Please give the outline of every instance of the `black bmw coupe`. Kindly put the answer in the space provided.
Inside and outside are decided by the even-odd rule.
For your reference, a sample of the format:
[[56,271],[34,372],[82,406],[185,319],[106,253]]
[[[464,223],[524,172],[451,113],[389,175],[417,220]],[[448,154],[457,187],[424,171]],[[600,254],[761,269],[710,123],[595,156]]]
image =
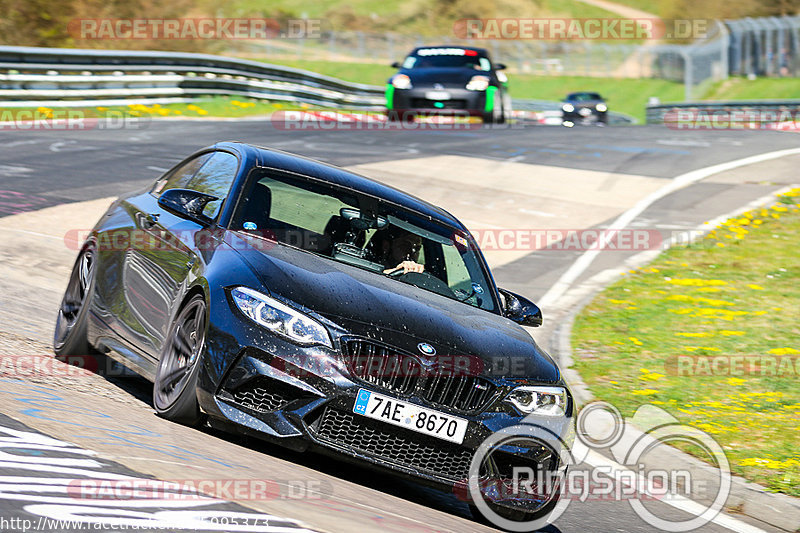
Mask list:
[[[472,465],[481,479],[510,480],[520,467],[527,472],[559,472],[565,467],[556,448],[573,436],[573,399],[556,364],[520,325],[539,326],[542,314],[533,303],[496,285],[469,230],[446,211],[400,191],[342,169],[283,152],[237,143],[220,143],[191,155],[143,190],[118,198],[100,219],[79,252],[57,318],[53,347],[59,356],[100,352],[154,382],[153,403],[159,416],[189,425],[204,423],[277,442],[301,451],[310,448],[452,490],[467,479]],[[548,513],[557,500],[558,490],[526,498],[482,484],[482,498],[496,511],[517,520]],[[473,464],[476,451],[487,438],[524,421],[548,427],[553,438],[526,438],[511,446],[500,446]]]

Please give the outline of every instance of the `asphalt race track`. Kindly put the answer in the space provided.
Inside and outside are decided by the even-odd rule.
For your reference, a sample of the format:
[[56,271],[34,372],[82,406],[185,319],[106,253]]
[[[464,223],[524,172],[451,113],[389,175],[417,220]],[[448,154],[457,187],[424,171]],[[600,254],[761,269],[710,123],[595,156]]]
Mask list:
[[[49,345],[55,312],[76,250],[64,244],[67,232],[90,228],[109,198],[146,185],[191,152],[220,140],[238,140],[289,151],[351,168],[444,206],[473,229],[571,229],[602,228],[643,198],[686,172],[760,154],[799,147],[797,134],[759,131],[690,132],[670,130],[662,126],[624,127],[514,127],[460,131],[280,131],[264,120],[184,121],[161,120],[137,128],[76,131],[0,131],[0,228],[5,242],[0,254],[0,354],[51,357]],[[157,518],[163,523],[216,529],[259,531],[491,531],[472,517],[468,505],[458,498],[314,455],[300,455],[269,445],[212,431],[187,429],[156,417],[149,405],[149,385],[138,378],[89,375],[19,378],[2,369],[0,393],[0,520],[30,520],[33,527],[43,519],[108,514],[128,520]],[[666,232],[687,231],[797,181],[800,156],[792,155],[719,173],[666,196],[640,213],[629,226]],[[226,491],[214,498],[99,499],[90,510],[71,497],[69,479],[122,479],[114,476],[153,480],[271,480],[265,496],[240,498]],[[486,252],[498,284],[536,299],[546,294],[581,253],[567,250],[500,249]],[[591,499],[572,502],[562,517],[542,531],[567,532],[658,531],[635,514],[626,500]],[[577,284],[620,264],[634,252],[603,252],[577,280]],[[738,516],[733,522],[709,523],[699,532],[779,531]],[[531,333],[546,347],[562,310],[557,303],[543,310],[546,328]],[[656,500],[646,504],[654,513],[676,521],[686,513]],[[22,531],[6,521],[0,531]]]

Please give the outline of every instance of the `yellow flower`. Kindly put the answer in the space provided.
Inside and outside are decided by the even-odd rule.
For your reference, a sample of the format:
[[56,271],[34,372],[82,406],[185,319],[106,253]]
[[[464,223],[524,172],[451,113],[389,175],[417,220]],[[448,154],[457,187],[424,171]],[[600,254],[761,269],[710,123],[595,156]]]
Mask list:
[[689,286],[695,286],[699,287],[706,286],[718,286],[727,285],[727,282],[723,280],[707,280],[695,278],[678,278],[668,280],[668,283],[676,285]]
[[752,284],[747,284],[748,288],[755,290],[764,290],[764,288],[758,285]]
[[782,348],[777,348],[769,350],[768,353],[775,355],[793,355],[800,354],[800,350],[795,349],[787,347]]
[[725,247],[725,244],[721,242],[717,242],[716,245],[718,247]]
[[722,330],[721,330],[719,333],[724,336],[740,336],[745,334],[745,332],[743,331]]
[[728,384],[734,386],[738,386],[744,384],[747,380],[735,377],[730,377],[727,381]]
[[687,295],[682,295],[673,295],[668,297],[667,300],[683,301],[688,302],[703,303],[709,305],[721,306],[730,305],[734,305],[733,302],[723,300],[700,297],[695,297]]
[[643,345],[643,343],[636,338],[634,337],[629,337],[628,339],[636,345],[639,346]]
[[640,389],[642,390],[638,390],[632,391],[633,396],[634,395],[639,395],[644,396],[653,395],[658,393],[658,390],[652,389]]

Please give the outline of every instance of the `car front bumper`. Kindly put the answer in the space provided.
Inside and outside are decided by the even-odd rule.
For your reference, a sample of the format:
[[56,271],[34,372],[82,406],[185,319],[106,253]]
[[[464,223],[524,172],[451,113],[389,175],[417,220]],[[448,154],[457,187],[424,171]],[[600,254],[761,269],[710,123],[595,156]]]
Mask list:
[[481,115],[491,112],[491,108],[487,109],[487,97],[488,91],[473,91],[462,88],[455,88],[435,89],[431,87],[417,87],[410,89],[399,89],[387,90],[387,109],[398,113],[437,114],[452,114]]
[[[313,449],[363,464],[390,470],[394,473],[444,489],[464,493],[473,456],[484,441],[496,432],[519,425],[523,418],[502,400],[511,388],[499,383],[490,398],[478,409],[466,412],[427,402],[422,398],[412,395],[401,396],[351,375],[336,340],[334,349],[319,347],[301,347],[255,328],[243,317],[227,317],[225,331],[210,328],[198,384],[198,397],[202,410],[208,414],[212,423],[259,438],[274,441],[297,450]],[[467,432],[462,443],[457,444],[355,414],[353,409],[359,389],[366,389],[468,420]],[[538,417],[548,434],[532,436],[511,447],[503,446],[495,450],[501,459],[493,462],[502,478],[511,479],[510,467],[517,466],[554,472],[564,468],[562,448],[571,446],[574,435],[571,396],[566,417]],[[508,495],[489,490],[484,496],[502,506]],[[528,417],[526,424],[537,423]]]

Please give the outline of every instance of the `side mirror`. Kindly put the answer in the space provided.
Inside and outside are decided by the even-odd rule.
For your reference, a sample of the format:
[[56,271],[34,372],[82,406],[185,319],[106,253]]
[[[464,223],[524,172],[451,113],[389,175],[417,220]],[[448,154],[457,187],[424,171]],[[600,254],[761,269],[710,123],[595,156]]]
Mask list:
[[208,203],[220,199],[217,197],[196,191],[176,188],[167,190],[159,197],[158,202],[159,206],[181,217],[195,221],[204,226],[210,226],[214,221],[209,217],[203,214],[203,210]]
[[393,68],[397,68],[397,69],[401,68],[401,63],[399,62],[393,62],[390,66]]
[[498,290],[503,297],[504,301],[504,315],[511,320],[521,325],[535,327],[541,326],[542,322],[542,313],[538,306],[529,300],[519,295],[500,288]]
[[502,63],[496,63],[494,66],[496,71],[497,70],[503,70],[507,69],[507,65],[506,65]]

